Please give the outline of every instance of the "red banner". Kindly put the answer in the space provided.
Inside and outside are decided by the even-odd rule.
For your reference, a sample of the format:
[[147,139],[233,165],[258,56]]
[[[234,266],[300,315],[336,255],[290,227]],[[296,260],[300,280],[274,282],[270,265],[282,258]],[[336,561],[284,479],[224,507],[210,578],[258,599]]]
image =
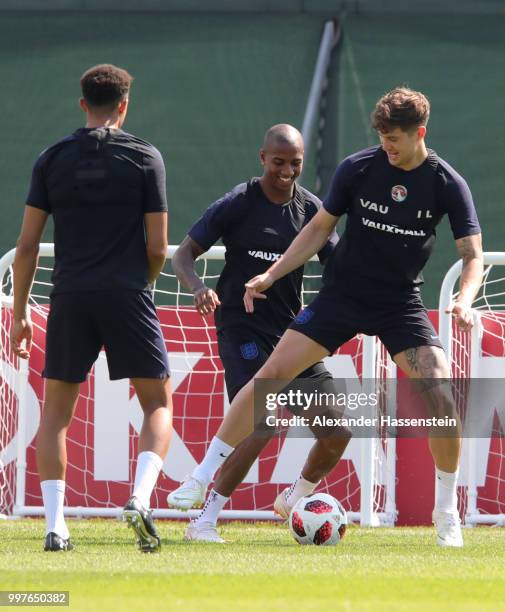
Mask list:
[[[105,360],[101,355],[87,382],[82,385],[75,417],[68,434],[67,504],[71,506],[113,507],[123,505],[129,494],[134,474],[137,436],[142,420],[142,411],[128,381],[109,382]],[[163,309],[159,312],[170,357],[174,395],[174,436],[153,501],[153,507],[167,508],[166,495],[203,458],[208,444],[217,430],[227,407],[222,368],[217,352],[215,332],[192,308]],[[299,475],[311,440],[274,439],[268,445],[242,485],[232,497],[232,509],[270,509],[277,493]],[[396,450],[396,489],[397,525],[429,524],[433,505],[434,470],[426,439],[398,439]],[[35,330],[35,346],[30,361],[29,388],[27,396],[27,469],[25,506],[42,505],[35,463],[34,440],[43,398],[42,370],[45,339],[45,311],[33,311]],[[504,440],[497,438],[491,440],[480,460],[483,465],[483,481],[478,493],[484,512],[503,512],[505,504]],[[346,509],[359,510],[359,440],[353,440],[342,460],[324,484],[329,492],[342,501]],[[361,377],[361,343],[355,338],[339,350],[332,360],[330,370],[335,377]],[[502,359],[504,354],[503,336],[489,334],[486,340],[486,353]],[[437,312],[429,314],[436,325]]]

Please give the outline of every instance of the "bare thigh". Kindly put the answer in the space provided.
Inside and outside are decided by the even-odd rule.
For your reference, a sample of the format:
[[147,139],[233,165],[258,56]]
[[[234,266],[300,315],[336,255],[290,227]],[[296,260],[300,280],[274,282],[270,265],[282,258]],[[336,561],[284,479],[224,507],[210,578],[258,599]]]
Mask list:
[[288,329],[282,337],[267,361],[257,373],[255,378],[265,378],[291,380],[318,361],[329,355],[329,351],[324,347],[305,335],[295,330]]

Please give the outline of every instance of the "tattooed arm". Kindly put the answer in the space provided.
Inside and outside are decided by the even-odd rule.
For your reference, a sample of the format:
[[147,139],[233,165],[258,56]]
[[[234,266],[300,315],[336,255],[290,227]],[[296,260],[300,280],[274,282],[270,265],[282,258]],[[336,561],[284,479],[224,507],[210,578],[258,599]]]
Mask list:
[[445,312],[452,313],[455,318],[457,323],[462,329],[466,331],[470,330],[473,325],[471,313],[471,305],[478,291],[482,281],[483,267],[482,243],[481,234],[477,234],[464,237],[456,240],[456,245],[463,261],[463,266],[460,279],[460,291],[454,303],[447,307]]

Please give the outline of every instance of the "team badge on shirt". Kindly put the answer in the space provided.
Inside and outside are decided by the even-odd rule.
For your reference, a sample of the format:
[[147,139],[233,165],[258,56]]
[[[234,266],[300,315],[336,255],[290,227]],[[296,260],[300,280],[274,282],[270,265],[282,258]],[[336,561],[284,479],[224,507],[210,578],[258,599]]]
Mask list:
[[403,202],[406,198],[408,193],[406,187],[401,185],[394,185],[396,186],[392,187],[391,194],[393,200],[397,202]]

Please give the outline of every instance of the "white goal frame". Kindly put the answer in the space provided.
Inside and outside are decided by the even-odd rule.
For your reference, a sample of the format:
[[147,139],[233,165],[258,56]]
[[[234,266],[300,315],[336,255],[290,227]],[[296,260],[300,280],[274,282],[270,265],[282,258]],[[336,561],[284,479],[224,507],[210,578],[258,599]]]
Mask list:
[[[361,438],[359,441],[361,450],[360,487],[360,510],[348,513],[350,521],[358,522],[363,526],[393,526],[396,518],[395,495],[395,477],[396,447],[394,438],[388,438],[386,454],[387,481],[385,485],[385,501],[381,512],[374,511],[375,495],[375,456],[380,439],[374,438]],[[16,376],[15,389],[18,400],[18,420],[15,497],[13,516],[32,516],[43,515],[43,506],[27,506],[25,502],[26,456],[26,427],[27,417],[26,390],[28,386],[29,367],[27,360],[18,360],[19,364]],[[374,378],[376,374],[377,354],[378,343],[375,337],[364,336],[363,341],[363,359],[362,374],[363,378]],[[123,508],[79,507],[65,507],[66,516],[89,517],[119,517]],[[12,305],[12,296],[4,294],[4,279],[11,269],[16,249],[12,249],[0,258],[0,308]],[[277,518],[272,511],[250,510],[223,510],[222,517],[226,519],[242,519],[269,520]],[[153,516],[159,518],[181,518],[195,515],[198,511],[183,512],[167,509],[154,509]],[[225,247],[215,246],[201,256],[209,260],[224,260]],[[54,245],[50,243],[41,243],[39,251],[39,258],[54,258]],[[396,377],[396,367],[389,360],[388,365],[388,377]],[[167,250],[167,259],[171,259],[178,245],[170,245]],[[0,470],[2,467],[2,449],[0,449]]]
[[[472,437],[464,437],[463,444],[462,462],[466,462],[465,468],[467,473],[466,494],[466,510],[464,518],[465,524],[471,526],[479,524],[500,525],[505,525],[505,514],[485,514],[480,512],[478,508],[478,497],[476,472],[475,468],[478,449],[478,438]],[[448,271],[445,276],[441,287],[439,303],[439,336],[449,361],[452,366],[453,350],[453,324],[451,315],[446,313],[445,309],[451,302],[457,292],[456,285],[462,272],[462,261],[458,260]],[[472,329],[470,343],[470,367],[469,378],[484,378],[489,376],[482,370],[483,361],[486,358],[481,355],[481,331],[478,319],[478,310],[476,310],[476,323]],[[505,266],[505,252],[485,252],[483,256],[486,276],[494,266]],[[503,372],[505,376],[505,357],[493,358],[503,362]]]

